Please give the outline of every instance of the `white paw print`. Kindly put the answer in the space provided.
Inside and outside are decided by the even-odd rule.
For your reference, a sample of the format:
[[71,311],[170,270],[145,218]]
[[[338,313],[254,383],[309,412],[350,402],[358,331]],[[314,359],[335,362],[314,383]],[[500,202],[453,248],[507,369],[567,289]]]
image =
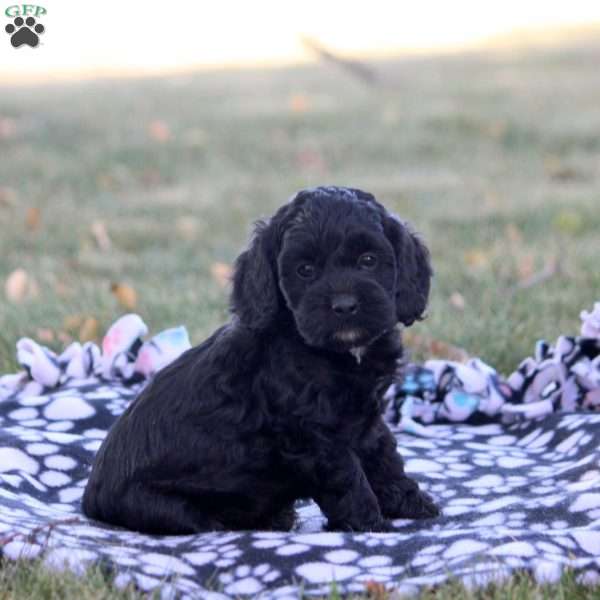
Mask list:
[[221,584],[225,586],[224,591],[229,594],[256,594],[262,590],[278,578],[282,574],[277,569],[273,569],[270,564],[263,563],[253,567],[246,565],[239,565],[233,570],[219,575],[219,580]]

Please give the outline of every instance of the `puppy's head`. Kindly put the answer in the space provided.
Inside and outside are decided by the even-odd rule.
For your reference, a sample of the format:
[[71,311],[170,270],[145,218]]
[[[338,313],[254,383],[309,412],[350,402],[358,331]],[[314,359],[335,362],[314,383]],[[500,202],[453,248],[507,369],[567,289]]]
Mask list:
[[277,325],[284,311],[290,311],[299,332],[308,345],[339,351],[367,345],[400,322],[408,326],[421,317],[426,307],[432,275],[427,248],[407,225],[392,215],[369,194],[356,189],[335,187],[322,187],[299,192],[288,204],[281,207],[269,222],[258,222],[250,247],[240,255],[236,263],[232,296],[232,309],[246,326],[255,329],[264,329]]

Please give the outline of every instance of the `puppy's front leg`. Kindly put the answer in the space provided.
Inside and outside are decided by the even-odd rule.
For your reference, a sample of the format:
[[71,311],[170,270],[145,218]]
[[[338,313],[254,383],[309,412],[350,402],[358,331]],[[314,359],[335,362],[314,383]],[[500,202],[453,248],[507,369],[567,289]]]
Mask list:
[[328,529],[333,530],[360,531],[385,531],[390,529],[391,525],[383,519],[377,498],[371,487],[362,467],[359,459],[353,451],[345,449],[333,451],[317,459],[313,475],[313,497],[325,515],[328,519]]
[[430,518],[439,515],[439,510],[427,493],[420,490],[417,483],[405,474],[402,458],[398,452],[395,438],[386,425],[380,421],[372,431],[363,439],[358,451],[363,467],[370,484],[378,499],[383,516],[391,519],[400,518]]

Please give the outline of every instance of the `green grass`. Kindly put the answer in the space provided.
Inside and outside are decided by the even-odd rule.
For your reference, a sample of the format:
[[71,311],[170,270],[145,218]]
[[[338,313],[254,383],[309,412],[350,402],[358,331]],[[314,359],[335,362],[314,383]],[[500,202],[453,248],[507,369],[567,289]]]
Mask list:
[[[130,585],[121,589],[114,585],[110,577],[98,567],[90,568],[83,576],[67,571],[63,572],[51,571],[38,561],[16,563],[7,563],[0,571],[0,600],[101,600],[109,598],[113,600],[123,600],[160,599],[160,593],[142,594]],[[600,600],[600,586],[586,586],[577,582],[573,572],[566,572],[558,584],[536,584],[526,574],[518,573],[505,584],[490,584],[474,591],[455,581],[425,591],[419,596],[421,600]],[[350,600],[407,600],[412,597],[393,591],[387,591],[380,587],[366,584],[364,593],[345,596]],[[344,597],[336,584],[332,584],[327,600],[339,600]],[[298,599],[310,597],[299,593]]]
[[[100,600],[108,598],[115,600],[137,600],[144,597],[131,586],[121,589],[117,588],[109,577],[98,568],[93,568],[87,571],[84,576],[76,574],[70,571],[51,571],[38,561],[15,563],[5,563],[0,572],[0,600]],[[159,598],[158,594],[144,596],[148,598]]]
[[[299,188],[325,183],[346,184],[368,189],[423,233],[431,250],[436,275],[428,318],[413,328],[417,335],[459,346],[509,373],[533,350],[535,340],[579,331],[579,311],[598,300],[600,240],[600,80],[597,76],[600,45],[592,42],[537,51],[486,52],[375,63],[383,84],[371,89],[326,66],[195,74],[152,79],[103,81],[0,88],[0,284],[17,268],[24,268],[37,285],[37,294],[17,302],[0,302],[0,372],[15,370],[14,345],[19,336],[44,337],[54,349],[80,334],[72,316],[97,319],[97,336],[124,311],[111,292],[111,283],[124,283],[136,289],[138,300],[136,308],[153,331],[185,323],[195,344],[227,318],[227,291],[210,273],[214,263],[231,263],[245,242],[253,219],[269,214]],[[70,597],[55,591],[64,583],[77,598],[113,596],[110,584],[91,575],[82,580],[47,575],[26,567],[1,569],[0,598]],[[598,597],[598,591],[564,583],[547,591],[522,578],[481,598]],[[552,260],[559,260],[559,273],[529,288],[520,285]],[[97,220],[103,222],[111,242],[109,250],[100,251],[90,228]],[[434,593],[436,598],[470,597],[450,585]],[[458,292],[465,299],[462,309],[449,299]],[[39,209],[39,227],[30,216],[30,209]]]

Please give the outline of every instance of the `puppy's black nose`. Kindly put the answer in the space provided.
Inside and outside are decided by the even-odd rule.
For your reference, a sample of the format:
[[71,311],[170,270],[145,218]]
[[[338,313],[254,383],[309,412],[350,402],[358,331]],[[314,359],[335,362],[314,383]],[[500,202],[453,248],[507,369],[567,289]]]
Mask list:
[[357,313],[358,307],[358,302],[356,297],[350,294],[339,294],[334,297],[332,301],[332,308],[335,313],[339,316],[345,316]]

